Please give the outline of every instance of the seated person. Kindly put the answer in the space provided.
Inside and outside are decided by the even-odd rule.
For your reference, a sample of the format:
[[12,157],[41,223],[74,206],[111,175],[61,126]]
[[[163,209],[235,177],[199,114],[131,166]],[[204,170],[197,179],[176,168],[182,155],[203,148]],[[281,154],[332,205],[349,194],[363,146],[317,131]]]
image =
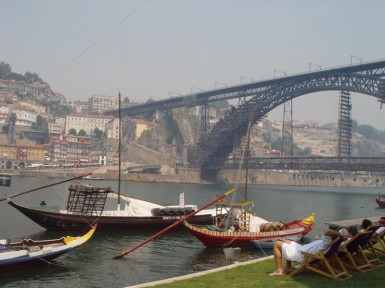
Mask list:
[[[302,252],[306,252],[314,254],[321,250],[326,248],[331,242],[335,237],[339,236],[346,240],[349,236],[349,232],[345,229],[340,232],[333,230],[329,229],[325,229],[321,239],[320,240],[316,240],[307,244],[303,245],[290,240],[279,241],[275,241],[273,248],[275,262],[276,266],[276,270],[268,275],[273,276],[281,276],[285,274],[285,272],[291,272],[291,262],[302,262],[304,259]],[[286,266],[284,269],[282,266],[282,259],[286,259]]]
[[339,231],[344,239],[344,241],[339,245],[342,245],[346,243],[348,241],[358,233],[357,228],[355,226],[351,226],[347,228],[348,229],[343,228],[339,230]]
[[361,229],[358,231],[361,232],[365,231],[368,227],[372,225],[372,221],[368,219],[364,219],[362,220]]
[[385,230],[385,217],[380,217],[379,221],[378,222],[380,226],[377,230],[373,233],[372,238],[376,238],[378,236],[383,234]]

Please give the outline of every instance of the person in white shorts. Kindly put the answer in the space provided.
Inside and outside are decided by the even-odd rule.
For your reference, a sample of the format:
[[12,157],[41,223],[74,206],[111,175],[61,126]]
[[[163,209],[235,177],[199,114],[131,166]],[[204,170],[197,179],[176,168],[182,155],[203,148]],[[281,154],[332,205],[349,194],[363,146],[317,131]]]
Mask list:
[[[268,275],[273,276],[281,276],[291,271],[291,262],[301,262],[304,260],[302,252],[306,252],[314,254],[323,249],[325,249],[336,236],[340,236],[344,239],[346,239],[350,236],[346,229],[342,229],[337,232],[337,231],[329,229],[325,229],[323,234],[320,240],[316,240],[307,244],[303,245],[291,240],[275,241],[273,248],[275,262],[276,266],[276,270]],[[286,266],[284,269],[282,266],[282,259],[286,259]]]

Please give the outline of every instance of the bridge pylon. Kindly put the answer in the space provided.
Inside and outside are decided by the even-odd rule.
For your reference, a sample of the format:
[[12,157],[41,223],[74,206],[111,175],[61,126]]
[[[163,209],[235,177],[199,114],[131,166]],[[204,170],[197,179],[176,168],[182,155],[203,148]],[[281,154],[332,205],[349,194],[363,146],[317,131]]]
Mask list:
[[350,91],[341,91],[339,99],[339,108],[338,131],[339,135],[338,140],[338,156],[341,162],[343,158],[344,158],[349,160],[351,155],[351,128],[352,128],[351,109],[352,109]]
[[292,104],[292,100],[289,100],[284,103],[283,119],[282,126],[282,132],[281,153],[281,157],[288,156],[294,156],[293,153],[293,115]]

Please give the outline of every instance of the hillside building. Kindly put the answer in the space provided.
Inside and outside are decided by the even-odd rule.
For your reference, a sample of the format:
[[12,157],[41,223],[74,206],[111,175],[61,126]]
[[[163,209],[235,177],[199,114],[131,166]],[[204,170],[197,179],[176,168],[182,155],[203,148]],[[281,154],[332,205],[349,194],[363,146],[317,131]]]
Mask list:
[[115,117],[110,115],[99,115],[74,113],[66,116],[66,120],[65,133],[68,134],[71,129],[75,129],[78,133],[81,129],[85,131],[87,135],[93,135],[95,128],[97,128],[102,131],[105,131],[106,124],[110,121],[115,119]]

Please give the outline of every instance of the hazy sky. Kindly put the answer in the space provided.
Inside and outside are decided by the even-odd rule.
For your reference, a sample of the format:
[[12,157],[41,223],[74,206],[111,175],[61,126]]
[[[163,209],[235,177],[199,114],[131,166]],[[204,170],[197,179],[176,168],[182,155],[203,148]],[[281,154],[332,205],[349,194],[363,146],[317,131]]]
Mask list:
[[[0,0],[0,60],[10,64],[14,72],[23,74],[27,71],[39,74],[43,80],[48,82],[53,90],[61,93],[71,100],[85,100],[95,94],[117,95],[119,91],[133,101],[157,100],[188,93],[247,82],[273,78],[276,69],[276,77],[306,72],[310,69],[327,68],[347,65],[379,60],[385,58],[385,1],[327,0],[318,1],[306,0],[259,1],[233,0],[109,0]],[[314,120],[324,123],[337,121],[338,101],[338,92],[326,92],[307,95],[296,99],[293,106],[294,120]],[[375,98],[364,95],[352,95],[353,106],[352,117],[361,124],[369,124],[385,131],[385,107],[381,110]],[[282,119],[282,108],[278,107],[268,115],[270,119]]]

